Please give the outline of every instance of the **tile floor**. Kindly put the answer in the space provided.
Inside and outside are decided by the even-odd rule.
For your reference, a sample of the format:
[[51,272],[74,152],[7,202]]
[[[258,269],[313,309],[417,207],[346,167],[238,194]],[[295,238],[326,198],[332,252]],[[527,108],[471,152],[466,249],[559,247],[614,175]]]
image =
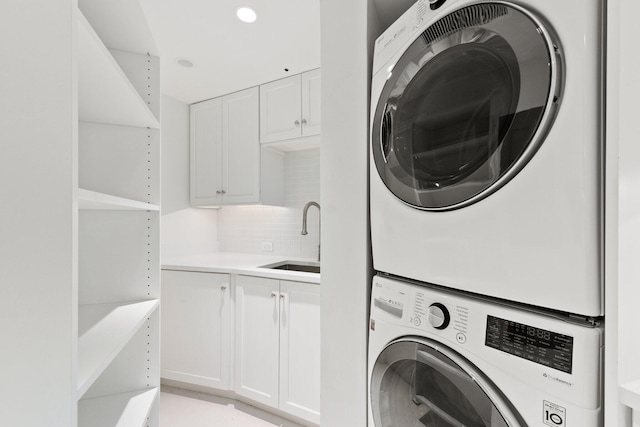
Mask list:
[[190,391],[168,386],[162,386],[160,399],[160,427],[302,427],[302,426],[238,401],[198,392]]

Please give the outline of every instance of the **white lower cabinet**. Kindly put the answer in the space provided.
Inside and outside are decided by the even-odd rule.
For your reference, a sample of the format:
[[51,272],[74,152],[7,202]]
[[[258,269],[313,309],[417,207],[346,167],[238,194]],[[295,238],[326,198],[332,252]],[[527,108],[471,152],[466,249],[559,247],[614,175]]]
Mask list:
[[161,314],[161,377],[172,380],[225,390],[231,389],[231,361],[232,353],[231,336],[233,328],[232,304],[229,274],[162,270],[162,288],[163,300]]
[[278,407],[278,382],[279,338],[279,281],[265,278],[242,276],[237,276],[236,281],[236,352],[235,387],[236,393],[272,407]]
[[318,285],[298,282],[280,281],[280,293],[284,307],[281,306],[280,331],[279,409],[316,423],[320,423],[320,289]]
[[240,395],[270,406],[315,423],[319,423],[320,393],[320,286],[313,284],[239,275],[236,280],[235,392]]

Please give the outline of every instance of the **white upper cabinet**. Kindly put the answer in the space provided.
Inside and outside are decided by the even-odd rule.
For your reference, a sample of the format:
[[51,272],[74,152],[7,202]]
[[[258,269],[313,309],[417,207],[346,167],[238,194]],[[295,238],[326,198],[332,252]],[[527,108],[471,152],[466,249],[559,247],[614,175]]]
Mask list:
[[320,135],[321,113],[321,80],[320,69],[317,69],[301,74],[302,96],[302,136]]
[[295,75],[290,77],[268,83],[260,86],[260,139],[261,143],[265,143],[288,139],[297,138],[301,136],[301,80],[300,75]]
[[260,143],[270,143],[319,135],[320,131],[320,68],[297,75],[265,84],[260,86]]
[[191,183],[190,187],[191,197],[191,204],[195,206],[204,205],[218,205],[222,204],[222,130],[222,97],[191,105],[191,148],[190,152],[191,158]]
[[259,203],[260,199],[260,169],[259,122],[258,110],[259,96],[258,87],[249,89],[231,94],[223,97],[222,113],[223,144],[222,159],[223,185],[221,190],[224,203],[231,204]]
[[283,154],[261,148],[259,140],[259,87],[253,87],[236,93],[191,105],[191,205],[199,207],[229,205],[258,204],[282,205],[284,197]]

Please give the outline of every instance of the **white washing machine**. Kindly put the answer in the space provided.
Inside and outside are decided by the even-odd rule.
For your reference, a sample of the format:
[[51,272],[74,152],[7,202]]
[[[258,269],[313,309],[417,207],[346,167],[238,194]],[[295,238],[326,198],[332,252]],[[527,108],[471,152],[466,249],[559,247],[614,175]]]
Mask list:
[[599,0],[510,1],[420,0],[376,40],[373,64],[371,115],[371,164],[370,187],[371,229],[374,268],[378,271],[481,294],[587,316],[603,315],[601,238],[602,234],[603,46],[603,2]]
[[373,281],[369,338],[369,427],[521,427],[596,427],[602,426],[601,370],[603,353],[603,335],[601,327],[572,323],[569,317],[558,318],[453,293],[376,276]]

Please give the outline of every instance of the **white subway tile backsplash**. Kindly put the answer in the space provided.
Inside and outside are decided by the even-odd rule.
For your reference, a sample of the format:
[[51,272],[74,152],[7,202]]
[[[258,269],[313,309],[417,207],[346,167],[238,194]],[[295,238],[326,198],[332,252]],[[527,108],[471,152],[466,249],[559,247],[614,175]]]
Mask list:
[[284,162],[285,198],[284,207],[254,206],[228,206],[218,210],[218,236],[221,252],[261,253],[262,242],[273,242],[273,250],[270,254],[289,257],[317,258],[319,235],[319,219],[318,210],[314,207],[310,208],[308,214],[308,235],[304,236],[300,234],[302,226],[302,211],[305,204],[310,201],[315,201],[321,204],[320,197],[320,148],[286,153]]

